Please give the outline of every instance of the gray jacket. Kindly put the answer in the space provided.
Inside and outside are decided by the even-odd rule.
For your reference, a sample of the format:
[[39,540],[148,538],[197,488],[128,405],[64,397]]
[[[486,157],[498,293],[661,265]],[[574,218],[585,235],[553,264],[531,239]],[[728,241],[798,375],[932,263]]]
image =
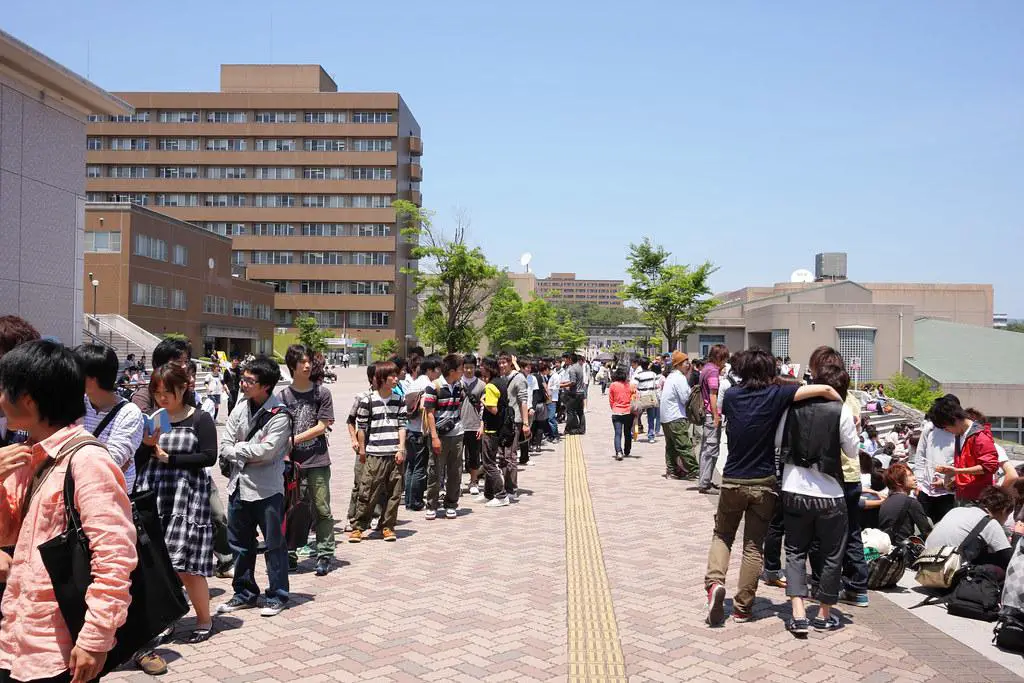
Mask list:
[[229,416],[219,450],[220,461],[230,463],[230,472],[227,490],[229,497],[238,489],[241,501],[252,502],[265,499],[284,492],[284,459],[290,451],[292,432],[291,420],[284,412],[274,416],[246,442],[252,424],[260,418],[262,414],[283,405],[278,395],[272,395],[256,414],[250,416],[249,400],[240,400]]

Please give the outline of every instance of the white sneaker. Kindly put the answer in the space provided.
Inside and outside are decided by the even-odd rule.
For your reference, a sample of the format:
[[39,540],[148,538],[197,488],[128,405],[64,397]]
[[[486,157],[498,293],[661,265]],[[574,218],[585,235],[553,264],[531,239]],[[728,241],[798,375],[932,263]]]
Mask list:
[[464,483],[462,483],[461,487],[461,491],[462,493],[471,492],[468,484]]
[[379,518],[375,517],[371,520],[369,527],[370,530],[375,530],[378,528],[379,522]]
[[508,506],[510,503],[508,497],[504,498],[494,498],[489,501],[485,504],[485,507],[494,508]]
[[480,491],[478,486],[474,484],[470,486],[469,491],[470,494],[475,496],[480,494]]
[[445,512],[445,517],[448,519],[455,519],[457,516],[457,511],[451,508],[447,508]]
[[436,519],[436,511],[434,510],[428,509],[425,513],[425,519],[428,520],[432,520]]
[[486,497],[482,494],[476,496],[473,500],[473,502],[478,503],[487,503],[488,501]]

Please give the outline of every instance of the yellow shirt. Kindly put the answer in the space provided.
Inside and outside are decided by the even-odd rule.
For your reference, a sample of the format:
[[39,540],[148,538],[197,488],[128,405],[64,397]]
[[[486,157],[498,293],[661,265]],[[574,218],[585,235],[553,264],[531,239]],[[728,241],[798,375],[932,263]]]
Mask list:
[[[485,391],[483,399],[483,405],[485,408],[498,406],[500,397],[500,391],[494,384],[488,383],[485,387]],[[485,415],[483,422],[484,422],[484,433],[495,433],[495,430],[486,428],[487,419]]]

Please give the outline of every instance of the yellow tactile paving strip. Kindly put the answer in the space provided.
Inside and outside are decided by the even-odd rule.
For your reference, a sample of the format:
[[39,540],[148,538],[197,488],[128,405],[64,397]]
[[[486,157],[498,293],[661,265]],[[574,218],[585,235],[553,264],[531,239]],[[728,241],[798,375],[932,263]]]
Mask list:
[[627,681],[623,654],[597,526],[592,505],[580,436],[568,436],[565,441],[565,504],[568,652],[568,681]]

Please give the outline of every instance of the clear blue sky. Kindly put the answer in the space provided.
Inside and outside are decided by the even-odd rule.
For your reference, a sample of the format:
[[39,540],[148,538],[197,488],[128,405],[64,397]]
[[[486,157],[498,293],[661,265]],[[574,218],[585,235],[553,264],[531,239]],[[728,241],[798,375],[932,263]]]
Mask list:
[[816,251],[848,251],[851,278],[865,280],[992,282],[998,310],[1024,318],[1021,247],[1024,242],[1024,1],[868,0],[849,2],[739,0],[659,2],[349,2],[147,2],[11,0],[0,19],[4,29],[83,75],[88,69],[91,79],[109,90],[217,90],[219,63],[273,62],[322,64],[346,90],[399,90],[424,129],[424,202],[446,219],[458,205],[472,214],[472,237],[500,265],[516,265],[521,251],[533,251],[535,272],[572,271],[588,277],[623,277],[626,245],[647,235],[671,249],[680,262],[714,261],[716,290],[785,280],[795,267],[812,267]]

